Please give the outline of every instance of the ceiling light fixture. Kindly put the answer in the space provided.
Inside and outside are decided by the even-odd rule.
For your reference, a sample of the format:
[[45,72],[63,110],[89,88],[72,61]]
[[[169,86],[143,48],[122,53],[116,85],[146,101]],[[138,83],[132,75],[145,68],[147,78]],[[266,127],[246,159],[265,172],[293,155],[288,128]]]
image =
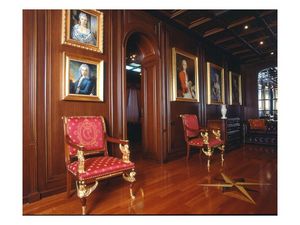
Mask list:
[[249,28],[248,25],[245,25],[244,28],[246,30]]
[[260,41],[260,45],[263,45],[265,43],[262,41]]
[[273,51],[269,54],[274,55],[274,52]]

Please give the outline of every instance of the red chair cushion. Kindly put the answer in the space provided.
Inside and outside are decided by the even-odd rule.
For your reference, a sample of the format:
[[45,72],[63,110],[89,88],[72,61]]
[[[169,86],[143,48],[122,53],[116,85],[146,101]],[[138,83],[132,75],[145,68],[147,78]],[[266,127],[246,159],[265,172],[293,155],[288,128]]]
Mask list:
[[195,139],[191,139],[188,143],[189,145],[196,146],[203,146],[204,142],[203,144],[203,139],[201,138],[193,138]]
[[[79,174],[79,179],[83,180],[100,177],[106,175],[116,172],[120,172],[126,170],[128,170],[134,168],[134,163],[130,162],[131,163],[125,163],[120,159],[114,157],[104,156],[105,157],[87,158],[85,161],[85,172]],[[76,161],[66,166],[68,167],[67,168],[70,172],[76,176],[78,169],[78,161]]]
[[[75,144],[83,145],[87,150],[100,150],[104,148],[104,140],[105,126],[103,122],[103,118],[99,116],[93,116],[85,117],[81,116],[77,117],[76,116],[72,117],[67,118],[67,134]],[[77,151],[77,150],[71,147],[70,148],[70,155],[76,155]]]
[[195,129],[193,130],[198,130],[200,129],[197,116],[196,115],[188,114],[187,114],[182,117],[184,126],[186,127],[185,130],[187,138],[188,137],[195,137],[199,135],[199,131],[193,131],[186,129],[186,128]]
[[248,120],[249,122],[250,129],[261,130],[266,130],[266,126],[265,121],[264,119],[250,119]]
[[[208,146],[211,147],[216,147],[221,145],[224,144],[224,141],[216,139],[217,138],[210,137],[209,139],[209,143]],[[200,147],[204,145],[203,140],[202,138],[193,138],[195,139],[191,139],[188,143],[189,145],[194,146],[198,146]]]

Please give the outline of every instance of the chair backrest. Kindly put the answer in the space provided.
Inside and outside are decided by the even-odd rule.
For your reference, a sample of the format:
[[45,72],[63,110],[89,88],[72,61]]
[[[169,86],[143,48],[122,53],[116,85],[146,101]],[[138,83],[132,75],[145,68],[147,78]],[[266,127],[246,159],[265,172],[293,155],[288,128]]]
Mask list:
[[199,135],[199,131],[192,131],[187,128],[189,128],[195,130],[199,130],[200,128],[197,116],[193,114],[185,114],[181,115],[181,116],[183,124],[185,139],[187,140],[189,138],[195,137]]
[[[107,155],[106,133],[106,129],[104,119],[102,116],[72,116],[70,117],[63,117],[64,121],[64,137],[69,136],[69,137],[73,143],[84,146],[87,151],[96,152],[104,151],[104,154]],[[77,150],[74,148],[66,144],[65,147],[66,155],[73,156],[77,155]]]

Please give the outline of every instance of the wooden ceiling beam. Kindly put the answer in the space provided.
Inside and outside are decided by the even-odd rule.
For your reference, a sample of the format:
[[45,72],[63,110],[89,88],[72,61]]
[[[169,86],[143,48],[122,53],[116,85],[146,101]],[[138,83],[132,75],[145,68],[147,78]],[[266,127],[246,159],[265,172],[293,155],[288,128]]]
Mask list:
[[218,45],[225,42],[235,39],[233,36],[231,36],[221,39],[218,40],[213,43],[216,45]]
[[196,20],[192,21],[188,27],[190,29],[197,27],[201,25],[210,21],[211,21],[211,18],[206,17],[202,17]]
[[219,27],[215,28],[205,32],[204,33],[202,37],[205,38],[209,36],[213,35],[217,33],[219,33],[225,30],[224,28],[217,28]]
[[235,51],[231,54],[233,55],[237,55],[241,54],[252,51],[249,49],[241,49],[243,50]]
[[186,12],[188,11],[186,10],[177,10],[171,14],[170,19],[173,19],[185,13]]
[[273,10],[267,10],[262,12],[258,15],[261,17],[265,17],[265,16],[273,14],[275,11]]
[[[179,23],[179,21],[174,19],[172,19],[163,12],[165,11],[151,10],[150,10],[145,11],[151,15],[152,15],[165,21],[166,23],[174,26],[190,35],[194,36],[196,38],[209,46],[213,46],[216,47],[222,52],[226,55],[231,56],[233,55],[221,46],[217,46],[212,43],[214,42],[212,42],[207,39],[202,38],[202,37],[199,33],[192,29],[189,29],[188,26],[183,25],[183,23]],[[239,60],[238,58],[233,56],[238,62]]]
[[226,31],[237,39],[250,49],[256,54],[256,55],[261,56],[261,52],[256,49],[249,43],[243,38],[238,35],[237,33],[230,29],[228,29],[226,24],[224,24],[224,22],[216,18],[213,18],[213,19],[219,27],[223,27]]
[[229,29],[236,27],[251,21],[255,20],[256,17],[254,16],[250,16],[252,17],[246,17],[242,19],[237,20],[229,24],[227,27]]
[[249,43],[253,44],[251,43],[257,43],[261,41],[269,39],[270,36],[265,36],[257,38],[250,40],[249,39]]
[[[205,17],[206,16],[202,17],[191,22],[189,26],[187,27],[190,29],[197,27],[208,22],[212,20],[211,16],[207,16]],[[228,10],[220,10],[216,12],[213,15],[213,17],[218,17],[230,11]]]
[[[246,31],[248,32],[242,32],[236,35],[240,35],[238,36],[242,37],[258,32],[264,30],[263,28],[251,28],[253,29]],[[220,39],[214,42],[215,46],[216,45],[232,40],[236,38],[232,36],[229,37],[225,37],[227,38]]]
[[218,17],[230,11],[231,10],[219,10],[214,13],[214,17]]
[[272,38],[272,39],[276,44],[277,42],[277,37],[276,35],[273,31],[270,26],[263,17],[262,18],[258,12],[256,12],[255,15],[258,22],[264,27],[267,32]]

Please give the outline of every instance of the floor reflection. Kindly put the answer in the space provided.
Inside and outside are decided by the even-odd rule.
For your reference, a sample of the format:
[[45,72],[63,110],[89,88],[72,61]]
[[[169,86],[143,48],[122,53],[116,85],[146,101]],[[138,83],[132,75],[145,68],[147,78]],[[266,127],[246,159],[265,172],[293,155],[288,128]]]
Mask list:
[[135,194],[135,199],[131,199],[129,204],[128,211],[129,214],[143,214],[144,212],[144,197],[145,197],[143,188],[139,187],[141,188],[138,188]]

